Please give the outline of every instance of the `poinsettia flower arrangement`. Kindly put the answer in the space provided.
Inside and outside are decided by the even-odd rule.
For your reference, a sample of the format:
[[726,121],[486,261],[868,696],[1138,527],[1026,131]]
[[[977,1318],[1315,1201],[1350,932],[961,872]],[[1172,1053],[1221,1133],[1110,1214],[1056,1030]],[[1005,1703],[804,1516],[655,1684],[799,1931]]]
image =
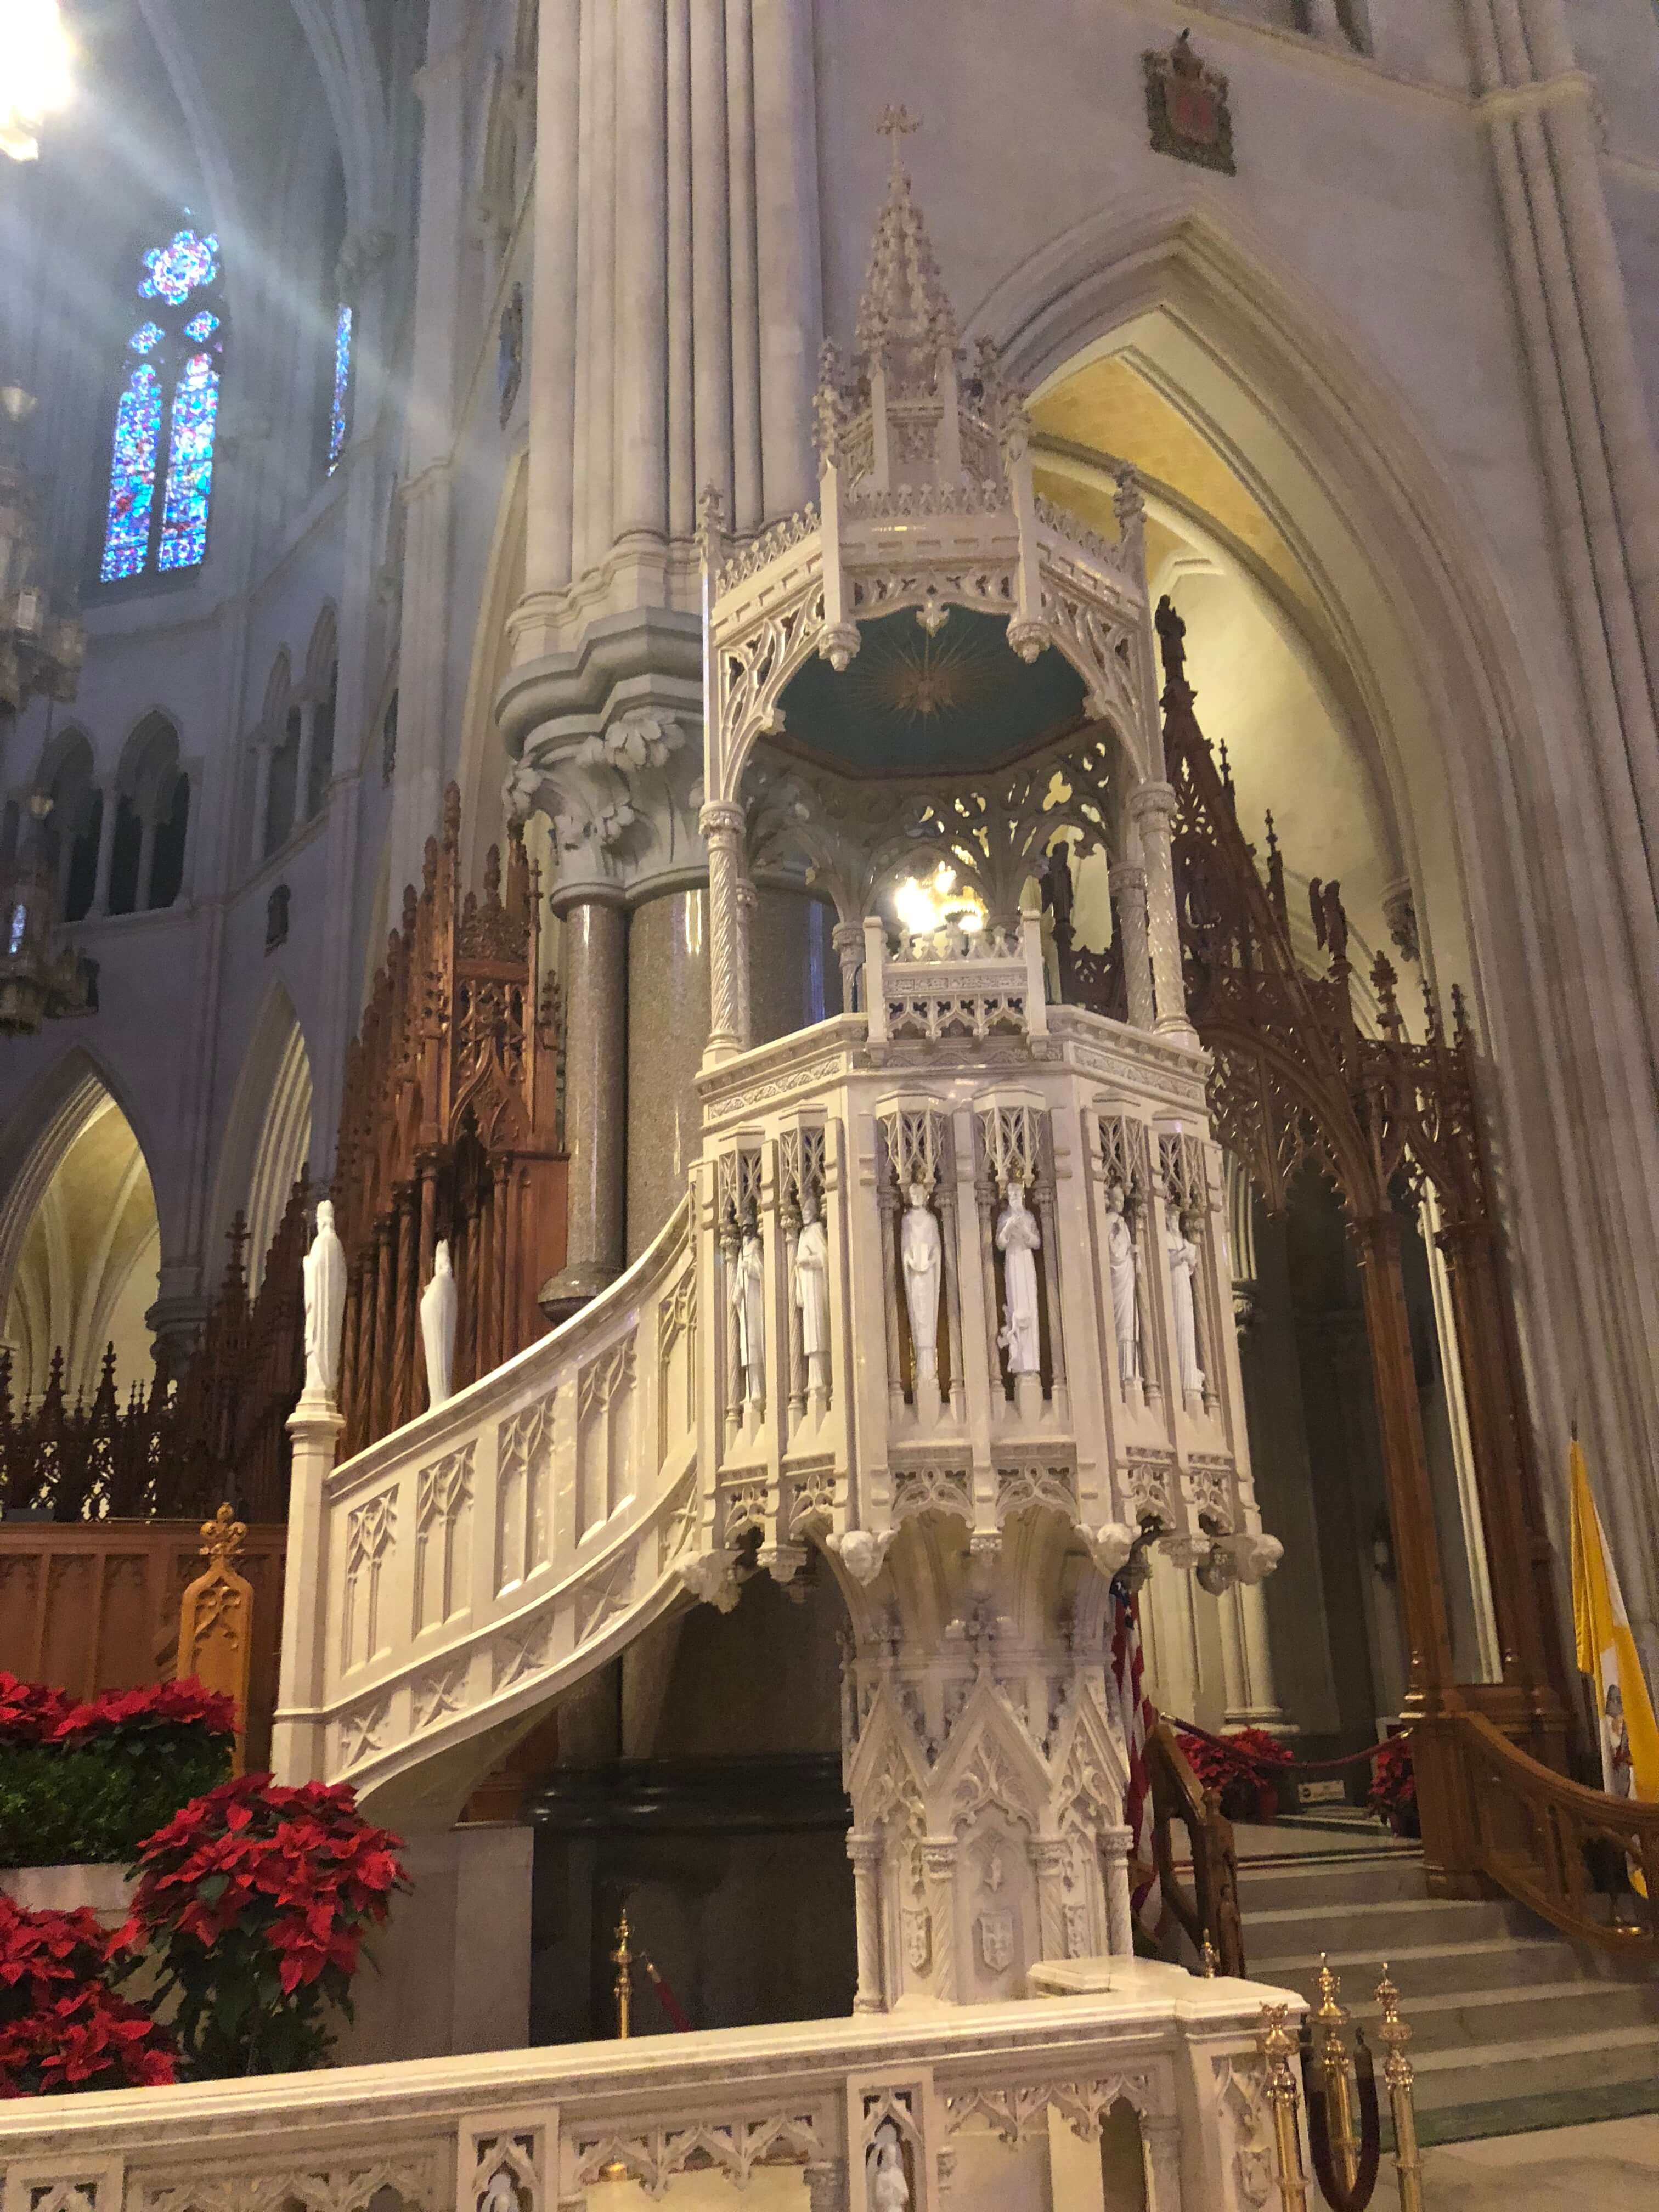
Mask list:
[[184,1808],[146,1843],[136,1869],[140,1880],[124,1941],[145,1948],[160,1972],[159,2002],[174,2005],[171,2023],[189,2071],[196,2076],[298,2070],[323,2063],[331,2041],[331,2009],[351,2018],[350,1986],[367,1931],[385,1921],[392,1894],[410,1886],[399,1857],[400,1838],[362,1820],[350,1787],[311,1784],[289,1789],[258,1774],[225,1782]]
[[1273,1771],[1291,1764],[1291,1754],[1285,1745],[1262,1730],[1247,1727],[1222,1738],[1177,1729],[1179,1745],[1204,1790],[1217,1791],[1222,1812],[1231,1820],[1273,1820],[1278,1814],[1278,1788]]
[[1389,1738],[1373,1755],[1368,1805],[1398,1837],[1418,1837],[1421,1832],[1409,1734],[1401,1733]]
[[0,2097],[166,2084],[176,2079],[176,2060],[172,2039],[143,2007],[124,1999],[110,1984],[111,1957],[115,1941],[88,1911],[28,1911],[0,1893]]
[[106,1692],[84,1703],[51,1686],[27,1683],[0,1672],[0,1865],[123,1863],[181,1803],[221,1780],[229,1767],[237,1721],[234,1700],[190,1679]]

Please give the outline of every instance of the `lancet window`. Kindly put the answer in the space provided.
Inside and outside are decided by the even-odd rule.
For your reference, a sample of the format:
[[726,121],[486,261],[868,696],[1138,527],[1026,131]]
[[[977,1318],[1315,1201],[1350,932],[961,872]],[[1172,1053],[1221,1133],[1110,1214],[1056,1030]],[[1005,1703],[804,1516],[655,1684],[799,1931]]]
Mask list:
[[100,577],[106,584],[199,566],[206,553],[226,321],[218,240],[185,223],[166,242],[145,252],[136,293],[140,319],[128,339],[116,404]]

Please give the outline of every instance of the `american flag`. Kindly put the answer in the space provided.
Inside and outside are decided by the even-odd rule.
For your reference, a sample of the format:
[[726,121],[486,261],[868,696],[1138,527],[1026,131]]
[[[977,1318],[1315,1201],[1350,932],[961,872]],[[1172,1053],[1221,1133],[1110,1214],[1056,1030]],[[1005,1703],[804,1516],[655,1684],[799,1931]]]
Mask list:
[[1114,1622],[1110,1662],[1111,1682],[1116,1697],[1127,1759],[1128,1778],[1124,1819],[1133,1835],[1131,1876],[1133,1912],[1149,1937],[1156,1941],[1162,1910],[1161,1889],[1156,1869],[1153,1844],[1154,1822],[1146,1746],[1157,1717],[1145,1690],[1142,1645],[1137,1613],[1127,1586],[1119,1576],[1113,1580]]

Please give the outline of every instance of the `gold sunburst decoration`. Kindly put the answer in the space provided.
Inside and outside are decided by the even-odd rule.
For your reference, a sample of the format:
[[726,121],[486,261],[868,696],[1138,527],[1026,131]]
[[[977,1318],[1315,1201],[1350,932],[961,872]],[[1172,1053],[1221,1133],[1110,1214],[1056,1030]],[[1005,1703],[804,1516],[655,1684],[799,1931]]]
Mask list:
[[947,622],[935,629],[884,624],[867,629],[861,651],[841,680],[849,690],[853,708],[896,718],[911,732],[937,735],[940,720],[1012,695],[1019,668],[1000,629],[989,634],[977,626]]

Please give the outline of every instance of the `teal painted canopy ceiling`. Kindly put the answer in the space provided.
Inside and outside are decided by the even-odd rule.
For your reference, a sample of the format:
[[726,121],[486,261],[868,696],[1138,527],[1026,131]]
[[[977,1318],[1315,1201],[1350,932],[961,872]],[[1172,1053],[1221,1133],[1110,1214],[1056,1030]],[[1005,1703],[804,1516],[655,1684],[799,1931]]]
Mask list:
[[1028,665],[1008,647],[1006,617],[954,607],[932,637],[908,609],[863,623],[860,650],[842,675],[815,657],[793,677],[782,695],[785,742],[854,770],[879,775],[975,769],[1014,757],[1054,739],[1084,720],[1084,680],[1053,646]]

